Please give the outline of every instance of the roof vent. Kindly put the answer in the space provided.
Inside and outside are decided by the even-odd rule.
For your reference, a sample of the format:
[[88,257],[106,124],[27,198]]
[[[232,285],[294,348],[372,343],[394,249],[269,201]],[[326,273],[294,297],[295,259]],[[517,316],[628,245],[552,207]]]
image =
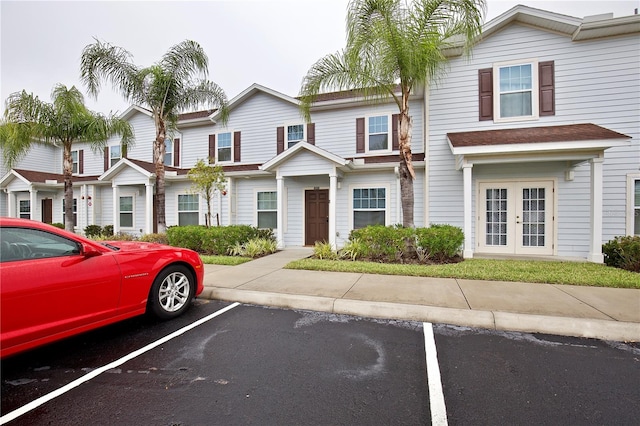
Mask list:
[[45,184],[57,184],[58,182],[57,180],[47,179],[45,180]]
[[613,19],[614,16],[613,13],[608,13],[604,14],[594,15],[584,17],[583,22],[584,23],[599,21],[610,19]]

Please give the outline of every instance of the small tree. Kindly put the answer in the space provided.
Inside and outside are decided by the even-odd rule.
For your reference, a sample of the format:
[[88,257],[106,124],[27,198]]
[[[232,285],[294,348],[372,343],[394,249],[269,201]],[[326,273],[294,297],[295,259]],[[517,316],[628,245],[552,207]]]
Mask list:
[[[204,160],[199,159],[194,167],[188,173],[188,178],[192,181],[191,192],[203,195],[207,205],[207,212],[205,216],[205,226],[211,227],[211,201],[217,190],[223,192],[226,187],[226,180],[222,166],[218,165],[211,166],[206,164]],[[218,216],[217,224],[220,225]]]

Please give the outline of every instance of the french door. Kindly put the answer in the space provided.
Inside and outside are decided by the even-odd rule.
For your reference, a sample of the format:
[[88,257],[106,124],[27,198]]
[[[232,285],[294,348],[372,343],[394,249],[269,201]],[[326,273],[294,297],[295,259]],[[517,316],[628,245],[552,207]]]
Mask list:
[[479,183],[477,236],[479,252],[509,254],[552,255],[554,246],[554,181],[528,181],[526,182],[485,182]]

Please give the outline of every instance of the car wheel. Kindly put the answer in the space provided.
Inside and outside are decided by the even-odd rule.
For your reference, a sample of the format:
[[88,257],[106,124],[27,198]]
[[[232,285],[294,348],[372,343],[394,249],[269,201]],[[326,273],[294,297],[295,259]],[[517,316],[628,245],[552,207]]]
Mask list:
[[178,265],[166,267],[156,278],[152,286],[149,299],[149,311],[158,318],[165,319],[173,318],[183,313],[189,306],[194,295],[196,284],[194,277],[190,270],[184,266]]

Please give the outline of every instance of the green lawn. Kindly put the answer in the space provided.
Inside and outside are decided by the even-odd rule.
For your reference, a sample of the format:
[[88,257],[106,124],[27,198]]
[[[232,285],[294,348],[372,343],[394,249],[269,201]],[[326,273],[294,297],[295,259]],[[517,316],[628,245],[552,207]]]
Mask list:
[[611,267],[600,264],[572,262],[501,260],[477,259],[469,259],[456,264],[434,265],[406,265],[351,261],[307,259],[303,259],[287,264],[286,269],[315,270],[345,272],[451,278],[559,284],[640,289],[640,274]]

